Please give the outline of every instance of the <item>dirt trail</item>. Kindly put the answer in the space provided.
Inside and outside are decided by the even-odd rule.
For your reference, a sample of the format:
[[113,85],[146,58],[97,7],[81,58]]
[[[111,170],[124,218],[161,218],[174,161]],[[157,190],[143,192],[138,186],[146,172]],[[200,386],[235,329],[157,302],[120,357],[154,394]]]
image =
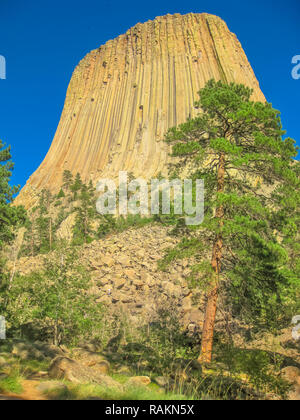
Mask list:
[[0,400],[13,400],[17,401],[28,400],[47,400],[47,398],[35,388],[40,383],[39,381],[29,380],[23,380],[22,382],[23,392],[20,394],[15,394],[11,393],[5,394],[0,394]]

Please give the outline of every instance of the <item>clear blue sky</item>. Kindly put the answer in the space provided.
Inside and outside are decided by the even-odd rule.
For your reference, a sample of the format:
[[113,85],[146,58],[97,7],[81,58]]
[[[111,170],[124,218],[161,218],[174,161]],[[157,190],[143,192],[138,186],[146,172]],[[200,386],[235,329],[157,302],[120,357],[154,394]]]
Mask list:
[[0,80],[0,138],[8,144],[12,144],[13,158],[16,164],[12,182],[22,185],[42,161],[52,141],[61,113],[68,84],[74,68],[86,53],[124,32],[138,22],[143,22],[168,13],[206,12],[218,15],[226,21],[231,31],[235,32],[242,44],[264,92],[269,102],[282,112],[283,122],[288,135],[296,139],[300,145],[299,113],[300,103],[300,80],[295,80],[291,77],[292,57],[300,54],[300,0],[177,0],[126,1],[96,0],[0,0],[0,55],[5,56],[7,63],[7,80]]

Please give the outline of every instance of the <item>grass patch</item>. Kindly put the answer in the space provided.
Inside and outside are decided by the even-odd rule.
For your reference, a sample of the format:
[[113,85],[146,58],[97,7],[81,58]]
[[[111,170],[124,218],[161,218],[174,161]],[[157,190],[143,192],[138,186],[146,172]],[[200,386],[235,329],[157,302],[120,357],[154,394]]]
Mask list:
[[21,378],[17,376],[8,376],[8,377],[1,379],[0,380],[0,392],[5,393],[21,394],[23,392],[23,388],[20,382]]
[[108,400],[183,400],[192,399],[185,395],[169,393],[164,392],[163,390],[147,386],[148,387],[138,386],[140,387],[130,386],[126,387],[126,384],[123,390],[119,390],[106,388],[97,385],[89,384],[84,384],[76,385],[66,383],[69,389],[65,390],[50,391],[46,394],[49,399],[58,400],[91,400],[95,399]]
[[46,360],[41,361],[32,359],[28,360],[21,360],[17,363],[19,363],[19,367],[18,367],[23,377],[28,377],[41,371],[47,371],[49,367],[50,362]]
[[128,375],[124,374],[123,374],[114,373],[110,375],[112,378],[121,384],[125,384],[128,380],[130,376],[134,376],[129,374]]

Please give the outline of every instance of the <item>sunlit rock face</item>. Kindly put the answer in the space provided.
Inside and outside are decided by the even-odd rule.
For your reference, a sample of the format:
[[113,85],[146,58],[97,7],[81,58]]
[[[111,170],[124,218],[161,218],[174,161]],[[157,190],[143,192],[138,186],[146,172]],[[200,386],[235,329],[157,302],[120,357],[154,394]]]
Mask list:
[[169,156],[168,146],[163,141],[164,134],[168,128],[182,122],[195,115],[194,101],[198,98],[197,92],[211,79],[242,83],[252,88],[254,100],[265,101],[257,80],[236,35],[230,32],[225,22],[218,17],[207,14],[191,14],[183,15],[176,14],[156,18],[143,24],[139,23],[122,35],[91,52],[79,63],[74,72],[68,88],[64,107],[54,139],[46,157],[38,169],[30,178],[18,197],[17,202],[29,207],[34,203],[37,192],[44,187],[56,192],[61,184],[63,170],[67,169],[74,173],[79,172],[85,181],[108,177],[115,178],[120,170],[126,170],[134,175],[149,178],[160,172],[165,173]]

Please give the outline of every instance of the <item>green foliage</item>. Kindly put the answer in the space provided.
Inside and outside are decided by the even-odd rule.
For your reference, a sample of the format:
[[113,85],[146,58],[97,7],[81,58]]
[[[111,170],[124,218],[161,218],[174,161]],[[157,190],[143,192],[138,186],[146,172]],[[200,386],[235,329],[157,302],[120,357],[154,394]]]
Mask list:
[[62,188],[61,188],[57,196],[57,198],[58,200],[65,197],[65,194]]
[[63,174],[63,189],[66,190],[70,190],[70,187],[73,181],[73,177],[72,173],[68,170],[65,170]]
[[138,375],[145,374],[150,376],[171,375],[181,366],[181,361],[186,367],[190,360],[196,357],[197,351],[197,342],[184,331],[180,322],[180,315],[177,302],[172,300],[160,301],[157,298],[157,305],[154,317],[155,321],[148,323],[142,321],[133,325],[125,312],[121,312],[116,314],[107,314],[103,321],[103,325],[101,341],[105,347],[106,355],[113,354],[113,359],[127,365],[133,371]]
[[[79,246],[110,234],[114,233],[121,232],[131,227],[137,228],[153,221],[152,217],[143,217],[138,214],[132,215],[116,217],[111,215],[101,215],[96,212],[96,202],[97,198],[95,189],[91,181],[87,184],[83,183],[78,175],[73,183],[70,173],[67,170],[64,176],[65,183],[71,188],[64,187],[59,193],[60,201],[57,196],[52,196],[48,189],[40,192],[38,205],[30,211],[30,218],[25,225],[26,230],[20,255],[33,256],[40,254],[45,254],[52,250],[56,249],[58,243],[57,232],[64,220],[73,213],[75,214],[75,221],[72,231],[73,235],[72,240],[72,245]],[[74,193],[76,197],[76,201],[74,201]]]
[[26,214],[24,208],[20,206],[11,206],[14,196],[19,191],[19,187],[11,187],[9,183],[14,165],[11,159],[10,147],[6,147],[0,140],[0,250],[5,243],[6,245],[14,239],[14,231],[16,227],[22,225],[26,219]]
[[[120,400],[124,401],[151,400],[191,400],[193,399],[181,394],[167,393],[157,387],[155,390],[151,387],[139,386],[141,387],[126,386],[126,382],[123,390],[117,390],[114,388],[103,387],[98,385],[88,384],[79,384],[81,385],[68,384],[68,390],[64,391],[53,391],[47,394],[48,399],[60,400],[92,400],[96,399],[107,400]],[[125,376],[125,380],[129,380]]]
[[21,378],[14,374],[11,375],[2,379],[0,377],[0,392],[9,393],[20,394],[23,392],[23,388],[20,382]]
[[12,206],[13,198],[15,194],[19,191],[19,187],[11,187],[9,183],[14,165],[11,159],[10,147],[5,147],[5,146],[0,139],[0,253],[1,251],[0,260],[0,292],[6,280],[5,265],[5,259],[2,255],[3,248],[8,245],[14,240],[16,229],[21,226],[24,225],[27,219],[25,209],[21,206]]
[[57,196],[53,196],[48,190],[44,189],[39,195],[38,205],[30,211],[30,220],[27,221],[25,225],[26,229],[20,255],[31,256],[35,256],[38,254],[45,254],[55,249],[58,244],[58,239],[56,235],[57,231],[60,227],[62,222],[66,219],[70,212],[66,210],[64,199],[66,194],[61,190],[64,194],[58,194],[61,196],[61,200],[57,201]]
[[217,350],[217,358],[230,373],[232,377],[242,377],[247,380],[248,383],[252,385],[256,392],[263,393],[263,395],[269,392],[274,392],[284,398],[288,390],[288,386],[280,376],[280,371],[283,366],[283,361],[284,357],[276,357],[274,353],[272,354],[262,350],[254,349],[243,349],[234,347],[232,344],[221,344]]
[[47,190],[43,190],[40,195],[38,209],[38,217],[34,220],[34,224],[36,229],[36,233],[38,237],[38,242],[37,246],[39,253],[46,253],[53,249],[53,246],[55,234],[54,225],[50,211],[50,207],[53,200],[51,193]]
[[94,233],[92,227],[92,221],[96,219],[96,200],[94,187],[91,183],[87,186],[81,182],[80,190],[77,189],[77,193],[80,191],[79,197],[78,197],[80,204],[79,206],[75,208],[76,212],[76,216],[75,225],[73,231],[73,245],[80,245],[84,243],[88,243],[92,241]]
[[[203,366],[202,370],[195,360],[199,353],[199,342],[197,336],[188,334],[182,327],[180,320],[180,314],[176,301],[158,301],[154,322],[146,323],[132,324],[125,312],[114,315],[108,312],[103,320],[103,326],[100,338],[105,350],[106,357],[111,363],[128,367],[128,376],[139,375],[147,375],[153,380],[158,376],[163,376],[166,380],[166,393],[181,394],[193,399],[219,399],[226,400],[265,399],[268,393],[272,392],[284,398],[287,387],[279,376],[280,370],[286,363],[285,359],[272,352],[268,352],[255,349],[244,349],[235,347],[232,343],[228,343],[228,339],[223,332],[217,334],[217,338],[215,363],[207,367]],[[120,373],[113,377],[124,384],[125,380]]]
[[114,216],[107,214],[109,215],[104,215],[100,216],[100,214],[98,217],[100,221],[99,227],[98,228],[96,234],[98,238],[102,238],[114,231],[115,231],[116,227],[116,220]]
[[[182,222],[182,218],[177,217],[177,225],[174,231],[182,236],[182,241],[176,249],[169,250],[161,265],[169,263],[176,258],[193,257],[195,262],[192,267],[192,279],[205,289],[211,280],[210,262],[212,246],[218,235],[222,235],[223,251],[220,284],[227,298],[227,306],[231,307],[233,315],[270,327],[278,321],[287,322],[290,305],[295,307],[300,290],[299,273],[299,248],[295,244],[299,243],[299,211],[300,189],[299,164],[294,161],[298,151],[294,140],[289,138],[283,139],[283,132],[279,111],[273,109],[271,104],[250,101],[252,91],[243,85],[227,84],[211,80],[199,93],[200,99],[195,105],[202,110],[201,114],[185,123],[170,129],[166,135],[166,141],[172,145],[172,156],[179,158],[170,168],[178,176],[184,170],[189,172],[187,177],[194,179],[203,179],[205,183],[205,215],[203,224],[197,227],[187,227]],[[218,190],[218,172],[220,155],[224,157],[225,164],[224,185],[223,191]],[[216,214],[217,208],[223,208],[222,224]]]
[[39,249],[38,243],[39,245],[38,233],[36,229],[35,228],[35,222],[33,219],[32,221],[28,220],[25,225],[26,231],[24,235],[24,242],[22,246],[22,248],[20,252],[20,255],[26,255],[35,256]]
[[70,186],[70,190],[73,194],[73,200],[76,200],[78,195],[78,192],[81,190],[82,186],[82,181],[79,173],[77,173],[74,181]]
[[62,244],[61,248],[45,260],[45,271],[37,272],[27,276],[16,277],[8,292],[8,302],[5,315],[11,331],[22,331],[22,325],[31,322],[38,331],[44,329],[50,333],[54,344],[67,343],[75,343],[81,338],[88,337],[99,328],[101,317],[101,307],[95,303],[94,298],[88,293],[90,286],[90,280],[86,271],[77,262],[77,257],[73,249]]

